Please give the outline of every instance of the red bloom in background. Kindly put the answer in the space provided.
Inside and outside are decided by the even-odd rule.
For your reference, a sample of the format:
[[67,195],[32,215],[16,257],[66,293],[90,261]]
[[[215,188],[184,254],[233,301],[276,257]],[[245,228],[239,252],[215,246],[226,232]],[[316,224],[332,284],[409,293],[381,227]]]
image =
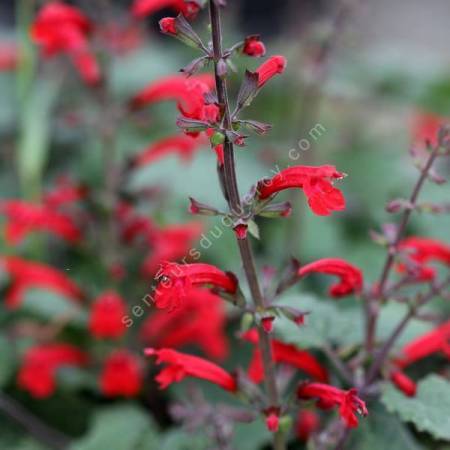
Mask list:
[[[324,382],[328,382],[328,372],[317,360],[314,356],[306,351],[298,349],[296,346],[284,343],[276,339],[271,340],[273,358],[276,363],[283,363],[296,368],[304,372],[318,381]],[[248,372],[249,377],[253,382],[258,384],[263,381],[264,375],[263,364],[259,348],[255,348]],[[259,341],[259,337],[256,329],[252,329],[245,333],[242,338],[256,345]]]
[[172,8],[181,13],[188,18],[195,18],[195,17],[200,9],[198,2],[186,0],[134,0],[132,7],[132,14],[137,18],[142,18],[155,13],[164,8]]
[[215,384],[228,391],[233,392],[237,391],[237,386],[235,378],[229,373],[219,366],[209,361],[199,357],[178,352],[174,350],[165,348],[157,350],[152,348],[145,349],[146,356],[157,356],[157,364],[166,363],[168,366],[163,369],[155,378],[161,389],[165,389],[171,384],[175,382],[179,382],[188,376],[203,379]]
[[51,209],[58,209],[66,205],[77,202],[85,198],[88,190],[85,187],[75,183],[67,177],[63,176],[58,179],[55,186],[44,194],[43,199],[43,204]]
[[128,244],[135,243],[140,240],[141,240],[145,243],[150,245],[154,237],[153,237],[157,232],[157,227],[148,216],[141,215],[136,212],[131,204],[124,202],[117,205],[116,213],[116,217],[119,224],[120,232],[120,236],[123,241]]
[[155,303],[158,308],[162,309],[167,308],[171,310],[175,309],[181,306],[188,295],[192,287],[209,285],[214,288],[229,294],[236,294],[238,287],[237,280],[233,274],[224,272],[212,265],[200,263],[189,264],[163,263],[160,272],[158,272],[159,283],[155,293]]
[[202,230],[202,224],[198,222],[192,222],[187,224],[177,225],[171,225],[164,228],[158,229],[150,236],[150,244],[152,248],[150,254],[145,260],[142,265],[141,271],[144,276],[154,276],[163,261],[175,261],[183,258],[187,256],[193,242],[200,237]]
[[102,44],[109,48],[114,53],[120,56],[125,55],[139,48],[143,40],[143,34],[141,29],[134,24],[126,23],[124,24],[114,21],[99,26],[98,33],[101,36]]
[[178,348],[192,344],[196,345],[210,358],[220,360],[224,359],[228,354],[228,342],[225,332],[226,316],[222,301],[219,297],[205,289],[191,289],[187,295],[182,306],[170,314],[160,311],[153,314],[146,320],[141,330],[141,337],[145,343],[159,347]]
[[390,379],[393,384],[407,396],[414,397],[416,393],[417,388],[416,383],[403,372],[399,370],[393,370],[390,375]]
[[276,75],[283,73],[286,67],[287,63],[285,56],[276,55],[278,56],[272,56],[266,61],[255,71],[258,75],[258,87],[260,88],[268,82],[272,78]]
[[357,392],[354,388],[347,391],[342,390],[330,385],[318,383],[311,383],[307,382],[299,385],[297,392],[297,397],[301,400],[317,399],[316,406],[322,409],[329,409],[338,405],[340,415],[347,427],[352,428],[356,427],[358,424],[356,413],[366,416],[368,413],[365,403],[357,396]]
[[44,5],[38,14],[31,28],[31,35],[34,42],[42,47],[45,56],[49,57],[54,55],[63,53],[68,55],[79,72],[84,81],[89,84],[97,84],[100,80],[100,70],[94,55],[89,48],[88,37],[92,29],[92,25],[87,18],[80,10],[76,8],[57,1],[53,1]]
[[80,299],[82,294],[78,286],[63,273],[52,267],[38,263],[24,260],[20,258],[11,256],[0,257],[0,265],[3,265],[5,270],[11,279],[11,285],[6,294],[5,299],[5,305],[11,309],[19,307],[27,290],[35,288],[36,289],[42,288],[65,296],[72,300]]
[[6,236],[6,241],[11,245],[18,245],[28,233],[35,231],[47,231],[73,244],[79,241],[81,237],[81,232],[71,216],[53,209],[44,205],[39,205],[19,200],[8,200],[0,202],[0,212],[8,217],[8,221],[5,232]]
[[415,339],[403,347],[400,353],[402,355],[395,359],[394,362],[396,366],[402,369],[430,355],[439,352],[443,352],[450,359],[450,348],[449,344],[450,338],[450,320],[449,320],[433,330]]
[[19,56],[17,47],[14,43],[10,43],[0,42],[0,72],[13,71],[16,69],[19,62]]
[[204,143],[201,139],[196,139],[187,135],[183,134],[168,137],[155,142],[136,156],[134,160],[135,165],[139,167],[154,163],[154,162],[171,154],[177,154],[183,162],[187,162],[191,160],[195,152],[201,148]]
[[264,43],[261,41],[259,36],[250,36],[245,39],[243,49],[242,48],[243,53],[249,56],[257,57],[261,57],[265,55],[266,49]]
[[295,433],[299,440],[303,442],[308,441],[309,437],[319,428],[320,424],[320,419],[318,415],[314,411],[308,410],[300,410],[298,414],[295,426]]
[[363,276],[360,269],[340,258],[324,258],[303,266],[299,269],[298,274],[301,277],[311,273],[322,273],[336,276],[340,278],[339,282],[331,286],[329,292],[332,297],[340,297],[361,292],[363,285]]
[[443,117],[432,113],[422,112],[418,112],[413,116],[412,125],[412,135],[413,145],[425,148],[427,140],[433,146],[437,146],[437,138],[440,127],[445,123],[446,119]]
[[335,167],[330,165],[325,165],[321,166],[295,166],[283,170],[270,179],[261,180],[258,184],[257,188],[260,199],[264,200],[281,191],[291,188],[302,188],[308,200],[308,203],[313,212],[318,215],[330,215],[332,211],[339,211],[345,209],[345,200],[341,192],[332,186],[332,180],[342,179],[346,174],[337,171]]
[[140,359],[136,356],[126,350],[117,350],[108,356],[106,360],[99,380],[101,392],[107,397],[133,397],[139,394],[143,383],[143,374]]
[[175,75],[164,77],[153,82],[136,94],[130,101],[130,107],[133,109],[138,109],[151,104],[163,101],[176,101],[179,109],[184,116],[195,119],[204,120],[208,114],[205,105],[204,94],[209,92],[214,88],[215,84],[213,76],[209,74],[204,74],[193,76],[188,78],[182,75]]
[[427,265],[430,262],[439,262],[450,267],[450,246],[444,243],[433,239],[413,236],[407,238],[400,242],[398,246],[399,250],[407,254],[407,257],[411,263],[412,267],[408,267],[408,263],[401,263],[396,266],[399,272],[411,271],[416,281],[430,281],[434,279],[436,275],[436,269]]
[[88,359],[86,354],[74,346],[67,344],[46,344],[32,347],[25,353],[18,375],[18,384],[22,389],[27,390],[34,398],[46,398],[53,394],[56,388],[56,371],[63,366],[75,366],[79,367],[85,365]]
[[126,327],[122,320],[127,311],[126,306],[122,298],[115,291],[107,291],[96,298],[92,306],[89,323],[89,329],[92,335],[97,338],[118,338],[125,334],[126,331]]

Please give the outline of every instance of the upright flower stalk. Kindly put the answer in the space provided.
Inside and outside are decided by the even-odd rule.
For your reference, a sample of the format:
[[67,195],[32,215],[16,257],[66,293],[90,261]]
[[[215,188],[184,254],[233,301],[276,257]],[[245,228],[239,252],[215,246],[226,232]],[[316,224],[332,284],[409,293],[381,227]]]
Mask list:
[[[219,106],[221,110],[223,126],[225,130],[233,132],[226,80],[226,76],[222,76],[220,67],[223,62],[222,34],[221,25],[220,8],[216,0],[209,0],[213,54],[216,88]],[[226,198],[231,212],[238,215],[242,210],[236,174],[233,142],[226,136],[223,144],[224,152],[224,160],[223,169],[219,167],[219,171],[223,170],[223,180]],[[275,365],[273,356],[270,336],[264,330],[260,324],[258,328],[259,339],[258,343],[263,364],[265,384],[270,408],[279,408],[280,400],[275,375]],[[242,262],[255,307],[259,310],[265,310],[265,303],[259,282],[251,246],[248,237],[237,239]],[[274,434],[274,450],[285,450],[285,440],[282,432],[278,431]]]

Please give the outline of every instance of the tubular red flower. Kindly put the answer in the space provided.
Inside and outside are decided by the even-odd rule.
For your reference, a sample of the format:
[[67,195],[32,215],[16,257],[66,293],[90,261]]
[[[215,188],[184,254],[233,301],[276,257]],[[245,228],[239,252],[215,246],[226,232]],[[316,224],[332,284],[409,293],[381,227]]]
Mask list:
[[155,296],[155,303],[157,307],[163,309],[168,308],[171,310],[180,307],[183,303],[191,288],[195,286],[199,286],[210,285],[216,289],[232,294],[237,292],[238,286],[236,278],[230,273],[224,272],[212,265],[199,263],[189,264],[181,264],[166,262],[161,265],[161,269],[158,273],[159,283],[156,289]]
[[399,370],[395,370],[390,373],[390,379],[394,385],[406,395],[410,397],[415,397],[417,388],[416,383],[403,372]]
[[[411,236],[401,241],[398,246],[399,250],[407,254],[408,258],[415,267],[412,270],[414,277],[416,281],[430,281],[434,279],[436,275],[436,269],[426,264],[430,262],[439,262],[447,266],[450,266],[450,246],[442,242],[433,239],[415,236]],[[404,272],[408,270],[407,264],[401,263],[397,265],[397,270],[400,272]]]
[[450,320],[449,320],[438,327],[422,336],[415,339],[404,346],[400,353],[401,356],[395,358],[394,362],[396,366],[402,369],[432,354],[439,352],[443,352],[450,358],[449,346],[450,334]]
[[413,117],[412,122],[412,132],[411,130],[413,145],[421,147],[425,147],[428,141],[433,146],[437,146],[437,138],[440,127],[444,124],[446,120],[444,117],[428,112],[416,112]]
[[89,329],[92,335],[97,338],[118,338],[124,335],[126,331],[126,327],[122,319],[126,314],[126,306],[122,298],[115,291],[107,291],[97,297],[92,306],[89,323]]
[[266,421],[266,426],[268,430],[269,431],[273,433],[277,432],[279,428],[279,421],[280,409],[276,407],[272,407],[265,411]]
[[272,56],[266,61],[255,71],[258,75],[258,87],[260,88],[268,82],[272,78],[276,75],[283,73],[286,67],[287,63],[285,56],[275,55],[277,56]]
[[138,154],[134,161],[136,166],[140,167],[146,165],[151,164],[160,159],[171,154],[176,154],[180,157],[182,161],[187,162],[191,160],[195,152],[201,148],[205,142],[201,139],[197,139],[183,134],[168,137],[155,142],[143,151]]
[[160,28],[163,33],[168,34],[176,35],[177,34],[176,25],[176,19],[171,17],[167,17],[160,20],[159,23]]
[[148,356],[157,356],[157,364],[165,363],[168,364],[155,378],[161,389],[165,389],[171,384],[175,382],[179,382],[187,376],[203,379],[215,384],[228,391],[233,392],[237,391],[237,386],[235,378],[229,373],[219,366],[202,358],[178,352],[174,350],[166,348],[157,350],[152,348],[147,348],[144,353]]
[[308,441],[309,437],[319,428],[320,424],[320,420],[318,415],[314,411],[308,410],[300,410],[298,414],[297,419],[295,426],[295,433],[299,440],[303,442]]
[[192,247],[192,243],[200,237],[203,227],[201,223],[197,222],[192,222],[180,225],[173,225],[163,228],[154,230],[149,240],[151,247],[151,251],[143,263],[141,268],[141,272],[144,277],[150,276],[154,276],[163,261],[174,261],[185,258],[189,253]]
[[7,242],[11,245],[18,245],[28,233],[35,231],[47,231],[65,240],[70,243],[77,243],[81,237],[81,232],[73,219],[69,215],[57,211],[45,205],[39,205],[30,203],[20,200],[9,200],[0,202],[0,212],[6,215],[8,219],[8,223],[5,230]]
[[346,174],[338,172],[334,166],[330,165],[325,165],[321,166],[295,166],[283,170],[270,179],[262,180],[259,182],[257,187],[259,198],[263,200],[268,198],[281,191],[291,188],[302,188],[308,200],[308,203],[313,212],[318,215],[329,215],[333,211],[339,211],[345,209],[345,200],[341,192],[332,186],[332,180],[342,179]]
[[18,50],[16,45],[12,43],[0,42],[0,72],[13,71],[16,69],[19,61],[19,57]]
[[79,288],[63,273],[49,266],[42,264],[24,260],[20,258],[11,256],[0,257],[0,265],[3,265],[5,270],[11,279],[11,284],[5,296],[5,304],[8,308],[13,309],[19,307],[27,290],[34,288],[40,288],[52,291],[65,296],[72,300],[81,298],[82,294]]
[[164,8],[172,8],[181,13],[186,17],[190,19],[195,17],[200,9],[199,5],[195,1],[183,0],[134,0],[132,7],[132,14],[137,18],[144,18],[149,15],[153,14]]
[[259,36],[250,36],[245,39],[243,49],[242,48],[243,53],[249,56],[257,57],[261,57],[265,55],[266,49],[264,43],[260,40]]
[[88,40],[88,36],[92,28],[90,21],[86,18],[80,10],[74,7],[70,6],[58,1],[53,1],[43,6],[35,20],[31,28],[31,35],[34,42],[42,47],[45,56],[51,56],[62,53],[68,54],[72,59],[80,74],[85,81],[90,84],[94,84],[100,81],[100,71],[96,59],[89,49]]
[[220,360],[224,359],[228,354],[228,342],[225,332],[226,316],[222,301],[219,297],[204,289],[193,288],[188,293],[183,305],[178,309],[169,314],[164,311],[159,311],[151,315],[144,323],[140,331],[141,339],[147,344],[159,347],[178,348],[188,345],[196,345],[210,358]]
[[35,398],[46,398],[52,395],[56,388],[56,373],[59,368],[63,366],[82,366],[86,364],[88,360],[87,355],[77,348],[70,344],[52,344],[40,345],[29,348],[25,354],[18,375],[18,386],[27,391]]
[[88,190],[83,186],[76,184],[66,177],[62,177],[57,180],[55,187],[44,194],[43,199],[43,204],[49,208],[54,209],[58,209],[68,204],[76,202],[85,198]]
[[339,406],[339,414],[348,428],[355,428],[358,424],[358,420],[355,412],[364,416],[369,415],[365,403],[357,396],[357,392],[354,388],[347,391],[344,391],[328,384],[314,383],[305,382],[299,385],[297,392],[297,397],[301,400],[317,399],[317,407],[324,409],[329,409],[335,406]]
[[139,394],[141,390],[143,382],[143,373],[140,360],[137,356],[125,350],[117,350],[108,356],[106,360],[99,380],[101,392],[107,397],[133,397]]
[[339,277],[340,279],[338,283],[331,286],[329,292],[332,297],[340,297],[361,292],[363,285],[363,276],[360,269],[340,258],[324,258],[303,266],[299,269],[298,274],[301,277],[311,273],[322,273]]
[[[304,350],[298,349],[295,345],[287,344],[276,339],[271,340],[273,358],[276,363],[283,363],[299,369],[318,381],[324,382],[328,382],[328,372],[317,360],[313,355]],[[253,382],[258,384],[264,380],[264,373],[262,360],[260,350],[256,347],[248,370],[248,376]],[[251,329],[242,336],[243,339],[256,345],[259,341],[259,337],[256,329]]]

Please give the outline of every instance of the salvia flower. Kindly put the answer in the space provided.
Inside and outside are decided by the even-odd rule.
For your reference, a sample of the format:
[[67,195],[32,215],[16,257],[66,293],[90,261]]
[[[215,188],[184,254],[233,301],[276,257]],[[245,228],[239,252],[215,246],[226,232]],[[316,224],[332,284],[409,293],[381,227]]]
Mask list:
[[177,34],[176,23],[176,19],[172,17],[167,17],[165,18],[164,18],[159,21],[159,25],[162,32],[166,34],[176,35]]
[[115,291],[106,291],[98,297],[95,300],[92,306],[89,322],[89,329],[92,335],[97,338],[118,338],[124,335],[126,331],[126,327],[122,319],[126,314],[126,306],[122,298]]
[[200,9],[199,3],[194,0],[134,0],[132,7],[132,13],[134,17],[141,19],[153,14],[165,8],[172,8],[176,11],[182,13],[187,18],[195,18],[195,17]]
[[17,46],[13,43],[0,42],[0,72],[12,71],[16,69],[19,62],[19,55],[18,51]]
[[347,427],[352,428],[356,427],[358,423],[356,412],[364,416],[368,415],[368,411],[364,402],[357,395],[357,391],[353,388],[347,391],[342,390],[333,386],[326,384],[305,382],[299,385],[297,392],[298,399],[303,400],[317,399],[316,406],[322,409],[329,409],[336,406],[339,407],[339,413],[344,422]]
[[8,308],[13,309],[19,307],[23,300],[26,292],[30,289],[43,289],[51,291],[64,296],[71,300],[79,300],[82,296],[81,291],[75,283],[64,273],[52,267],[39,263],[29,261],[16,257],[10,256],[0,257],[0,263],[10,278],[10,285],[5,296],[5,304]]
[[283,170],[270,179],[261,180],[258,184],[257,189],[259,198],[262,200],[266,199],[286,189],[295,188],[301,188],[307,197],[309,206],[315,214],[324,216],[329,215],[334,211],[345,210],[345,200],[341,191],[333,186],[332,182],[343,178],[345,174],[337,171],[335,167],[331,165],[324,165],[322,166],[295,166]]
[[416,395],[417,388],[416,383],[401,370],[394,370],[390,373],[389,377],[392,383],[407,396],[412,397]]
[[438,143],[438,133],[441,126],[445,123],[446,119],[438,115],[432,113],[420,111],[421,112],[415,112],[412,119],[412,137],[413,145],[419,147],[425,147],[428,142],[435,147]]
[[264,56],[266,52],[266,48],[264,44],[260,39],[259,35],[254,35],[246,37],[242,50],[243,53],[249,56],[260,57]]
[[29,348],[25,354],[19,371],[17,380],[19,387],[29,392],[33,397],[41,399],[49,397],[55,392],[56,386],[56,373],[58,369],[64,366],[71,366],[80,367],[85,365],[88,360],[86,354],[77,348],[69,344],[56,343],[39,345]]
[[315,431],[319,429],[320,423],[320,419],[317,413],[310,410],[303,409],[298,412],[297,420],[295,426],[295,433],[299,440],[305,443]]
[[189,292],[192,287],[210,286],[219,291],[233,295],[237,293],[238,285],[236,278],[233,274],[224,272],[212,265],[200,263],[187,264],[167,263],[163,263],[158,274],[159,282],[155,294],[155,304],[157,308],[163,309],[167,308],[171,310],[180,307],[183,303]]
[[275,55],[277,56],[272,56],[266,61],[257,68],[255,72],[258,76],[258,89],[265,85],[268,81],[276,75],[283,73],[286,67],[287,63],[286,58],[280,55]]
[[361,292],[363,285],[363,276],[360,269],[344,260],[339,258],[324,258],[301,267],[298,271],[298,275],[301,277],[305,276],[311,273],[322,273],[339,277],[339,282],[331,286],[329,292],[332,297],[340,297]]
[[34,231],[47,231],[70,243],[77,243],[81,237],[81,231],[71,216],[65,213],[60,212],[50,207],[43,205],[34,204],[20,200],[8,200],[6,201],[0,201],[0,213],[4,214],[8,219],[5,231],[6,241],[11,245],[17,245],[30,233]]
[[277,432],[279,428],[280,414],[280,409],[276,407],[273,407],[269,408],[264,412],[266,417],[266,426],[269,431],[273,433]]
[[165,389],[171,384],[175,382],[179,382],[188,376],[206,380],[230,392],[235,392],[237,388],[235,377],[216,364],[202,358],[178,352],[172,349],[164,348],[158,350],[149,348],[144,351],[147,356],[157,356],[157,364],[168,364],[155,378],[161,389]]
[[395,358],[394,362],[396,366],[402,369],[426,357],[435,353],[442,352],[446,354],[449,359],[450,357],[449,345],[450,335],[450,320],[449,320],[431,331],[415,339],[404,346],[401,351],[399,357]]
[[139,394],[141,390],[143,382],[143,373],[140,359],[135,355],[126,350],[116,350],[106,358],[99,381],[101,393],[107,397],[133,397]]
[[38,14],[31,28],[31,34],[33,41],[42,47],[45,56],[51,56],[62,53],[69,55],[78,71],[85,82],[89,84],[97,84],[100,80],[100,70],[98,64],[94,55],[89,47],[88,36],[92,30],[92,26],[90,22],[79,9],[65,4],[58,1],[54,1],[45,4]]
[[398,264],[397,269],[401,272],[410,271],[416,281],[430,281],[434,279],[437,273],[435,268],[427,264],[431,262],[438,262],[450,267],[450,246],[440,241],[434,239],[416,236],[411,236],[401,241],[398,246],[399,250],[405,253],[412,266],[410,268],[407,262]]
[[[302,371],[318,381],[324,382],[328,382],[328,372],[317,360],[313,355],[306,351],[299,349],[294,345],[285,343],[276,339],[271,340],[273,358],[276,363],[282,363],[290,366]],[[255,348],[248,372],[249,377],[253,382],[258,384],[263,381],[264,375],[263,364],[259,348]],[[251,329],[242,336],[243,339],[256,345],[259,341],[259,337],[256,329]]]
[[223,301],[216,295],[205,289],[192,288],[189,292],[181,307],[169,314],[164,311],[158,311],[151,315],[144,323],[140,331],[141,339],[147,344],[158,347],[179,348],[190,345],[195,345],[199,348],[211,359],[222,360],[228,355],[229,347],[225,331],[226,315],[223,305]]

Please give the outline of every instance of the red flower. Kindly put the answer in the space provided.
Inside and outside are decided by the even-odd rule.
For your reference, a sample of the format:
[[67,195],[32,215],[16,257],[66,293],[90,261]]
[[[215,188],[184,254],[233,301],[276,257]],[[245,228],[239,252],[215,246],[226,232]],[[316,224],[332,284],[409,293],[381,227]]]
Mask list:
[[143,375],[140,360],[133,354],[125,350],[117,350],[108,356],[106,360],[99,380],[101,392],[107,397],[133,397],[139,394],[143,383]]
[[42,264],[24,260],[20,258],[11,256],[0,258],[0,265],[3,265],[5,270],[11,279],[11,285],[5,296],[6,306],[11,309],[16,308],[22,303],[25,292],[29,289],[38,288],[49,290],[68,297],[70,299],[79,299],[82,295],[80,289],[63,273],[49,266]]
[[424,147],[428,141],[433,146],[437,146],[437,138],[440,127],[444,124],[446,120],[445,118],[435,114],[426,112],[418,112],[413,116],[412,127],[412,135],[413,145]]
[[450,341],[450,320],[449,320],[433,330],[414,340],[407,344],[401,351],[401,356],[395,359],[394,362],[396,366],[402,369],[436,352],[444,352],[450,359],[449,339]]
[[192,222],[187,224],[177,225],[172,225],[161,229],[157,229],[149,237],[149,242],[152,248],[150,254],[145,260],[142,265],[141,271],[144,276],[154,276],[163,261],[174,261],[185,258],[189,253],[193,241],[199,238],[202,231],[202,224],[197,222]]
[[88,190],[83,186],[75,184],[68,177],[62,177],[57,180],[56,185],[53,189],[45,193],[43,197],[43,204],[51,209],[58,209],[68,204],[76,202],[85,198]]
[[236,294],[238,287],[237,279],[230,273],[224,272],[212,265],[199,263],[189,264],[164,263],[158,273],[159,283],[156,290],[155,301],[156,307],[161,309],[168,308],[172,310],[181,306],[192,287],[197,286],[211,285],[214,288],[229,294]]
[[332,297],[342,297],[354,293],[358,293],[362,290],[363,284],[363,276],[360,269],[340,258],[324,258],[299,268],[298,275],[302,277],[310,273],[322,273],[330,275],[334,275],[340,278],[339,282],[331,286],[329,292]]
[[245,40],[243,48],[243,53],[249,56],[257,57],[261,57],[265,55],[266,51],[265,44],[261,41],[259,36],[250,36],[245,39]]
[[19,200],[9,200],[0,202],[0,212],[6,215],[9,221],[6,227],[6,241],[11,245],[19,244],[26,235],[33,231],[48,231],[70,243],[77,243],[81,237],[81,232],[71,217],[67,214],[56,211],[52,208],[42,205],[38,205]]
[[333,211],[339,211],[345,209],[345,200],[341,192],[332,185],[332,180],[341,179],[346,175],[337,171],[334,166],[327,165],[321,166],[295,166],[283,170],[270,179],[262,180],[259,182],[257,187],[260,199],[264,200],[283,190],[291,188],[302,188],[308,200],[308,203],[314,213],[318,215],[329,215]]
[[206,116],[205,107],[204,94],[211,91],[215,85],[214,79],[211,74],[195,75],[187,79],[184,75],[173,75],[162,78],[151,83],[146,87],[140,91],[131,99],[130,103],[131,109],[139,109],[143,107],[157,102],[173,100],[177,102],[179,110],[187,117],[203,120]]
[[200,8],[196,1],[182,0],[134,0],[132,7],[132,14],[138,18],[143,18],[165,8],[172,8],[181,13],[188,18],[195,18]]
[[[299,369],[318,381],[324,382],[328,382],[328,375],[327,371],[317,360],[314,356],[306,351],[298,349],[296,346],[282,342],[276,339],[271,340],[273,358],[276,363],[283,363]],[[249,378],[255,383],[259,384],[264,378],[264,373],[261,355],[259,348],[255,348],[251,362],[248,371]],[[256,345],[259,341],[259,337],[256,329],[252,329],[245,333],[242,338]]]
[[163,33],[168,34],[176,35],[177,34],[176,23],[176,19],[171,17],[167,17],[160,20],[159,23],[160,28]]
[[393,370],[390,375],[390,379],[394,385],[406,395],[410,397],[415,397],[417,388],[416,383],[403,372],[399,370]]
[[17,48],[15,44],[11,43],[0,43],[0,72],[8,71],[12,71],[16,69],[19,61],[19,57]]
[[182,161],[187,162],[191,160],[194,154],[204,143],[201,139],[195,139],[192,137],[183,134],[168,137],[155,142],[143,151],[139,153],[135,159],[135,165],[139,167],[153,163],[162,158],[171,154],[176,154],[180,157]]
[[165,363],[168,364],[154,379],[159,383],[161,389],[165,389],[171,384],[175,382],[179,382],[187,376],[203,379],[215,384],[228,391],[233,392],[237,391],[237,386],[235,378],[229,373],[217,365],[202,358],[178,352],[174,350],[166,348],[157,350],[152,348],[149,348],[144,351],[147,356],[157,356],[157,364]]
[[221,298],[206,290],[193,288],[189,292],[182,306],[168,315],[165,311],[159,311],[151,315],[145,322],[141,330],[141,337],[146,343],[160,347],[178,348],[188,345],[196,344],[211,359],[224,359],[228,354],[228,344],[225,332],[226,316]]
[[126,306],[122,298],[115,291],[106,291],[95,300],[91,310],[89,325],[89,329],[92,335],[97,338],[118,338],[125,334],[126,330],[126,327],[122,320],[126,313]]
[[121,202],[117,207],[116,212],[116,217],[119,224],[121,238],[126,244],[134,243],[140,239],[146,244],[151,244],[154,235],[157,231],[156,225],[154,225],[150,218],[136,213],[131,205],[125,202]]
[[269,431],[273,433],[277,432],[279,428],[279,421],[280,409],[276,407],[272,407],[265,411],[266,419],[266,426]]
[[286,67],[287,63],[285,56],[276,55],[271,57],[260,66],[256,71],[258,75],[258,87],[260,88],[276,75],[283,73]]
[[34,42],[41,46],[45,56],[51,56],[62,53],[68,54],[84,80],[89,84],[94,84],[100,81],[100,72],[97,62],[88,45],[88,36],[92,28],[91,24],[79,9],[65,4],[61,2],[55,1],[43,6],[33,24],[31,30],[31,34]]
[[414,276],[416,281],[430,281],[434,279],[436,275],[436,271],[433,267],[427,266],[427,263],[434,261],[442,263],[447,266],[450,266],[450,247],[444,243],[433,239],[414,236],[402,240],[398,245],[399,250],[406,253],[409,261],[411,262],[413,267],[408,267],[407,263],[402,263],[397,266],[398,271],[403,272],[410,270]]
[[314,411],[308,410],[300,410],[298,414],[296,423],[295,428],[295,433],[299,440],[304,442],[308,441],[309,437],[319,428],[320,424],[320,420],[318,415]]
[[74,346],[67,344],[47,344],[45,345],[40,345],[29,348],[25,354],[18,375],[18,385],[23,389],[27,390],[34,398],[46,398],[53,394],[56,388],[56,373],[59,368],[63,366],[84,366],[87,362],[87,355]]
[[317,399],[317,407],[324,409],[329,409],[335,406],[339,406],[339,413],[347,427],[352,428],[356,427],[358,424],[356,413],[366,416],[368,413],[365,403],[357,396],[357,392],[354,388],[347,391],[342,390],[327,384],[305,382],[299,385],[297,392],[297,397],[302,400]]

